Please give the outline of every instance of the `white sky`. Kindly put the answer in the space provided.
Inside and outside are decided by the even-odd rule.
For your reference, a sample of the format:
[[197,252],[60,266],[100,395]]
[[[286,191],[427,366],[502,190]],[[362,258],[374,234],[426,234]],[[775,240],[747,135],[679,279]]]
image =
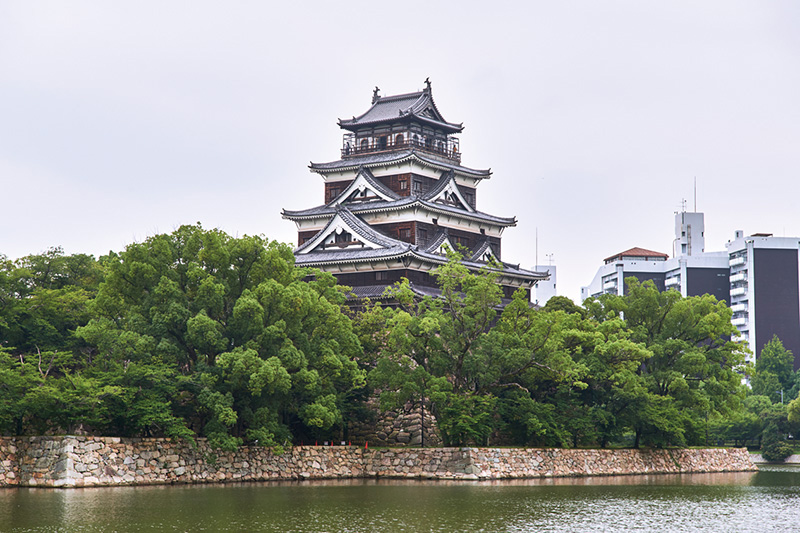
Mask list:
[[0,2],[0,253],[13,258],[61,245],[67,253],[101,254],[190,222],[220,228],[233,235],[260,234],[285,242],[296,242],[296,226],[280,217],[281,208],[302,209],[323,203],[323,183],[306,165],[338,159],[342,133],[335,121],[365,112],[376,84],[384,95],[415,91],[430,76],[437,105],[448,121],[465,123],[461,146],[465,166],[492,169],[495,175],[478,188],[478,209],[502,216],[518,216],[519,224],[504,233],[503,259],[531,268],[536,260],[534,236],[538,227],[540,264],[551,254],[558,269],[559,292],[576,300],[605,257],[636,245],[671,254],[673,215],[685,197],[693,208],[693,179],[697,178],[697,209],[706,213],[706,250],[721,250],[736,230],[800,236],[798,168],[800,156],[800,1],[502,1],[192,2],[6,1]]

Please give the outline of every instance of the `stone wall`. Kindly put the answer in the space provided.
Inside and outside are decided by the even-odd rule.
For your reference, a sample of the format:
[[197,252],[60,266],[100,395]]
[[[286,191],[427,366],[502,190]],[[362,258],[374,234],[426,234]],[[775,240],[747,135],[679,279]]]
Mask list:
[[479,478],[502,478],[613,475],[664,473],[691,473],[757,470],[745,448],[686,449],[639,450],[635,449],[597,449],[587,450],[565,449],[502,449],[482,448],[473,450],[473,473]]
[[351,442],[367,442],[372,445],[379,446],[421,446],[424,436],[424,446],[438,446],[442,443],[435,420],[426,402],[426,409],[421,409],[419,402],[413,403],[409,402],[401,409],[386,411],[382,411],[378,408],[376,399],[372,399],[366,404],[372,411],[370,419],[363,422],[351,421],[348,431]]
[[54,437],[0,438],[0,450],[15,450],[0,468],[0,485],[40,486],[55,487],[197,483],[274,480],[350,478],[363,476],[362,450],[355,447],[326,447],[302,446],[290,448],[283,454],[276,454],[264,447],[241,447],[234,453],[222,452],[211,449],[203,439],[198,440],[196,448],[189,443],[164,439],[126,439],[107,437],[66,436]]
[[587,450],[516,448],[405,448],[383,449],[342,446],[332,447],[294,446],[281,455],[260,447],[242,447],[232,453],[215,452],[201,439],[194,448],[190,444],[162,439],[125,439],[106,437],[48,437],[0,438],[0,486],[84,487],[89,486],[351,478],[373,477],[472,480],[602,475],[743,471],[756,470],[746,449],[660,450]]

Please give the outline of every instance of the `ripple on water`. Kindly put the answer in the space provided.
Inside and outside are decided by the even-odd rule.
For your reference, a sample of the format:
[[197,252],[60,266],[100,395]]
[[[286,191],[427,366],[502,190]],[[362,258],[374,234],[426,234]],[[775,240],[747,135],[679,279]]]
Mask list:
[[655,476],[473,483],[354,481],[339,483],[275,483],[210,486],[137,487],[63,490],[0,489],[0,530],[17,532],[172,531],[255,531],[360,533],[364,532],[551,531],[565,532],[622,531],[703,532],[800,531],[800,469],[778,469],[743,475]]

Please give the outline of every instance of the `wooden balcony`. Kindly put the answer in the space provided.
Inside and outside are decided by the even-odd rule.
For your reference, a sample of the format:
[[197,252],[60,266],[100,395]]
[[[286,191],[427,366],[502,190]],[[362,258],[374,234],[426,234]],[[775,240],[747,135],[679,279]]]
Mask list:
[[417,139],[393,138],[389,136],[367,139],[368,138],[357,139],[351,134],[346,134],[344,138],[341,153],[343,159],[369,154],[384,153],[412,149],[430,154],[436,157],[442,158],[459,165],[461,161],[461,154],[458,147],[457,139],[421,141]]

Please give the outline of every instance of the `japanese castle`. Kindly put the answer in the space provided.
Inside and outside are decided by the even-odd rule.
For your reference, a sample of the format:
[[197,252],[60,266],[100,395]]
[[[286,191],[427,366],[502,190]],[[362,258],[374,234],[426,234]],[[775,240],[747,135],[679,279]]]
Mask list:
[[537,282],[548,277],[546,273],[530,271],[502,261],[501,236],[505,228],[516,225],[516,218],[491,215],[477,210],[476,189],[478,184],[492,175],[490,170],[479,170],[462,166],[458,135],[463,131],[463,124],[446,122],[433,100],[430,81],[426,80],[423,91],[392,96],[380,96],[377,86],[373,93],[371,107],[361,115],[338,121],[339,126],[345,131],[340,160],[324,163],[311,163],[310,170],[319,174],[324,182],[324,204],[304,210],[283,210],[282,216],[297,223],[299,247],[294,250],[297,265],[317,268],[335,274],[340,284],[353,287],[352,300],[383,298],[385,289],[404,278],[408,279],[413,290],[420,295],[438,294],[436,279],[429,273],[447,261],[447,250],[459,250],[464,257],[463,263],[471,269],[488,268],[497,271],[504,299],[510,298],[520,286],[528,292]]

